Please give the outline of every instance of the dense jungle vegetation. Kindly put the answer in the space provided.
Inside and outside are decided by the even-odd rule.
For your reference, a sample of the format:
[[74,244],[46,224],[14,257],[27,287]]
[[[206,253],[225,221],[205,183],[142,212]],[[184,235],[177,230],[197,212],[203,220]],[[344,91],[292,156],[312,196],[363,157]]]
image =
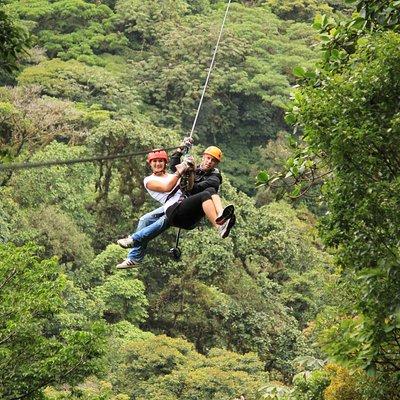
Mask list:
[[[149,172],[142,157],[32,169],[0,170],[0,399],[89,400],[393,400],[400,399],[400,113],[400,0],[245,0],[232,3],[196,130],[194,152],[199,161],[204,146],[217,145],[224,151],[222,197],[237,208],[237,226],[223,242],[207,225],[183,234],[181,261],[173,261],[167,254],[175,239],[174,228],[153,241],[147,257],[138,268],[122,271],[114,267],[127,253],[114,242],[134,230],[139,217],[156,206],[144,190],[142,180]],[[2,165],[117,154],[178,145],[191,127],[227,2],[220,0],[4,0],[0,2],[0,160]]]

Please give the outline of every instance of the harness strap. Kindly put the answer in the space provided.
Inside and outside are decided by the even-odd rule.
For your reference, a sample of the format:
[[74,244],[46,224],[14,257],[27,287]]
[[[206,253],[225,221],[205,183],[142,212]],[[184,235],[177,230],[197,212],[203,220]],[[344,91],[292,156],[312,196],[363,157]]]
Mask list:
[[180,185],[177,185],[168,195],[166,199],[166,202],[170,199],[176,194],[179,189],[180,191]]

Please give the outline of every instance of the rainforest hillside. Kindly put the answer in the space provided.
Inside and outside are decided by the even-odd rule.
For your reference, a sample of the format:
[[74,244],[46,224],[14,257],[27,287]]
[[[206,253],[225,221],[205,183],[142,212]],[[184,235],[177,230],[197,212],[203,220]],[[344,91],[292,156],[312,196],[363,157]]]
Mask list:
[[[211,144],[222,148],[222,201],[235,206],[237,222],[229,237],[222,240],[206,221],[196,230],[181,232],[182,259],[173,261],[168,251],[175,243],[175,227],[150,242],[147,256],[136,268],[118,271],[115,267],[128,253],[115,242],[133,232],[140,217],[157,206],[143,187],[143,178],[150,173],[144,152],[154,148],[176,148],[190,132],[228,2],[218,0],[7,0],[0,3],[0,399],[91,400],[373,400],[398,400],[400,360],[399,185],[400,2],[392,0],[288,0],[232,1],[194,134],[193,156],[200,162],[203,149]],[[79,159],[83,162],[49,166],[47,162]]]

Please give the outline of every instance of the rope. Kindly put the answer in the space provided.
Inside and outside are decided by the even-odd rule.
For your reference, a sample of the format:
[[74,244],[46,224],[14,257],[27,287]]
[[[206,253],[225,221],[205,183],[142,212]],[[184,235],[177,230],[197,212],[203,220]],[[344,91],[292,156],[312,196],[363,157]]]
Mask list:
[[[202,93],[192,127],[190,133],[189,137],[192,138],[197,122],[198,118],[209,81],[214,64],[216,56],[219,46],[223,31],[225,23],[228,13],[231,2],[231,0],[229,0],[227,5],[222,23],[217,41],[208,71],[205,83],[203,87]],[[179,248],[179,241],[181,232],[181,228],[178,228],[176,239],[175,248],[171,249],[170,251],[173,256],[175,260],[179,260],[181,252]],[[189,150],[189,146],[185,146],[183,152],[184,155],[188,154]]]
[[[62,160],[56,160],[39,162],[23,163],[4,164],[0,164],[0,171],[12,171],[17,170],[37,168],[54,166],[61,165],[68,165],[80,163],[93,162],[101,161],[106,160],[111,160],[123,158],[129,158],[141,155],[145,155],[154,150],[153,148],[149,150],[144,150],[140,152],[119,154],[110,155],[106,156],[102,156],[82,158]],[[174,150],[177,148],[176,146],[171,148],[167,148],[159,149],[167,151]]]
[[192,138],[192,137],[197,121],[203,101],[208,84],[210,77],[214,64],[219,45],[222,35],[225,23],[228,13],[231,2],[231,0],[229,0],[226,9],[219,34],[219,35],[214,51],[210,65],[205,83],[203,89],[200,101],[197,110],[195,118],[192,127],[189,137]]

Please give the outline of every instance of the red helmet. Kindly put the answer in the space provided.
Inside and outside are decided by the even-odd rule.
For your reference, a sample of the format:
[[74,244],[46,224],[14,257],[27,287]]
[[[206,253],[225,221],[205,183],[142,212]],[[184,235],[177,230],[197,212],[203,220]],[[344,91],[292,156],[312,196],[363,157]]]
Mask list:
[[168,163],[168,156],[166,152],[166,151],[160,149],[156,149],[147,154],[147,162],[150,163],[150,161],[154,160],[155,159],[164,159],[166,163],[167,161]]

